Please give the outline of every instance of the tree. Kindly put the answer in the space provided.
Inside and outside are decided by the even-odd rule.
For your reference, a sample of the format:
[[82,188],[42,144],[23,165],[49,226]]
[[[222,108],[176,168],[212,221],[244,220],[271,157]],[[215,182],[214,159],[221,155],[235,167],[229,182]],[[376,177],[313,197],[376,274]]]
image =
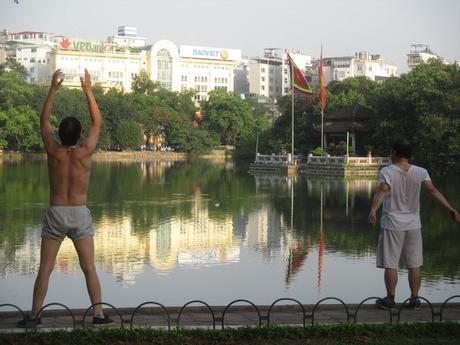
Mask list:
[[221,144],[237,146],[237,141],[240,137],[252,134],[255,128],[255,123],[251,107],[245,102],[239,98],[236,94],[227,92],[223,90],[214,90],[209,93],[209,100],[203,103],[202,108],[205,116],[202,122],[204,128],[219,133]]
[[427,63],[419,65],[410,72],[398,78],[391,78],[385,82],[376,101],[376,109],[378,116],[378,128],[375,137],[378,150],[382,153],[388,154],[391,142],[397,137],[405,137],[413,144],[415,162],[439,172],[445,172],[460,169],[460,67],[456,64],[446,65],[436,59]]
[[129,150],[139,150],[142,142],[142,136],[141,129],[140,125],[133,120],[122,120],[116,129],[115,137],[115,141],[118,145],[120,149],[124,150],[128,149]]
[[158,90],[160,88],[159,83],[152,81],[149,75],[146,70],[141,70],[139,73],[132,78],[132,83],[131,87],[132,91],[137,93],[144,94],[152,94]]
[[6,140],[9,149],[17,150],[36,149],[42,148],[42,142],[40,134],[40,120],[37,112],[27,105],[25,106],[20,106],[12,108],[5,112],[0,111],[0,123],[4,121],[4,127],[0,133],[0,143],[4,145]]
[[6,72],[13,72],[19,76],[22,81],[26,81],[26,80],[28,76],[28,72],[26,68],[12,57],[7,57],[5,62],[1,64],[0,65],[0,75],[4,74]]
[[20,73],[13,71],[6,71],[0,74],[0,109],[7,110],[11,107],[22,105],[26,105],[33,96],[33,87],[25,82]]

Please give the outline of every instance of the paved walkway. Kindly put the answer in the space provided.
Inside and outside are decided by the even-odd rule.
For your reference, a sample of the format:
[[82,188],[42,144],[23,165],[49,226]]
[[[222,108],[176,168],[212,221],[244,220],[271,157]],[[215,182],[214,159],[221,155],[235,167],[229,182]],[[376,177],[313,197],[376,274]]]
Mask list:
[[[224,306],[211,306],[214,317],[209,309],[196,303],[189,305],[180,313],[181,307],[169,307],[165,310],[159,307],[147,305],[137,310],[133,317],[134,308],[122,308],[114,310],[104,306],[104,310],[116,321],[109,327],[131,327],[131,318],[133,327],[149,327],[168,328],[168,312],[170,328],[175,328],[178,324],[182,327],[191,328],[213,328],[249,326],[254,326],[271,324],[284,325],[297,325],[326,324],[343,323],[347,321],[347,314],[349,322],[366,323],[415,322],[422,322],[441,321],[441,304],[432,304],[433,311],[427,303],[423,303],[419,311],[408,310],[404,308],[390,312],[379,309],[370,301],[357,309],[358,305],[352,304],[345,306],[341,304],[321,304],[314,310],[315,305],[303,305],[304,313],[300,305],[293,304],[285,305],[274,305],[268,314],[270,306],[257,306],[258,311],[250,304],[237,303],[226,310]],[[91,327],[92,315],[88,314],[83,321],[85,309],[75,309],[71,311],[74,317],[75,322],[67,309],[43,310],[41,330],[82,328],[83,327]],[[0,332],[24,332],[24,330],[15,328],[15,322],[22,317],[18,311],[5,311],[3,307],[0,311]],[[442,314],[442,321],[453,320],[460,321],[460,303],[449,303],[444,308]]]

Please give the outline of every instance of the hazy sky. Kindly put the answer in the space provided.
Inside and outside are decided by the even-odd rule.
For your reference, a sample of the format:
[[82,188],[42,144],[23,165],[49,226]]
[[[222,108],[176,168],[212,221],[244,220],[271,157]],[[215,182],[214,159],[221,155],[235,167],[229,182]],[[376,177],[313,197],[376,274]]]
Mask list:
[[150,44],[160,39],[169,39],[177,45],[183,44],[242,49],[244,56],[261,56],[265,47],[290,48],[302,49],[307,55],[318,57],[322,43],[325,57],[352,55],[356,50],[382,54],[386,62],[395,63],[402,72],[407,71],[406,56],[412,43],[424,43],[430,45],[433,50],[451,62],[460,60],[460,0],[325,0],[321,1],[299,0],[81,0],[20,0],[18,5],[11,0],[0,0],[0,28],[7,28],[11,31],[43,31],[75,37],[101,39],[116,33],[118,25],[136,26],[139,35],[147,38]]

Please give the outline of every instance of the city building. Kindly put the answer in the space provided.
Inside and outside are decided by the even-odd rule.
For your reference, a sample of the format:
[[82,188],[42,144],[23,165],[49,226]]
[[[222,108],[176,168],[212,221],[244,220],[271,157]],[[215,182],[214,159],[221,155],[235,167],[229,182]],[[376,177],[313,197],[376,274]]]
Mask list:
[[4,62],[7,58],[13,58],[27,69],[28,73],[27,82],[32,83],[42,83],[49,80],[49,53],[56,44],[56,39],[53,34],[44,32],[36,32],[28,31],[15,33],[11,33],[5,28],[0,34],[0,63]]
[[288,54],[290,54],[297,66],[305,71],[311,67],[311,57],[299,51],[289,51],[276,48],[265,48],[263,57],[257,57],[252,59],[249,65],[249,90],[250,94],[255,94],[271,98],[275,98],[290,93],[290,74],[288,60]]
[[113,35],[108,37],[107,42],[112,43],[119,47],[142,47],[146,45],[147,39],[143,37],[137,37],[137,28],[129,26],[118,26],[118,35]]
[[105,40],[94,40],[69,37],[40,32],[30,32],[10,33],[4,29],[0,36],[0,58],[4,60],[10,55],[26,67],[30,74],[28,83],[47,82],[55,69],[62,69],[65,75],[64,86],[74,88],[80,88],[80,79],[86,67],[92,76],[92,80],[106,89],[114,87],[127,91],[131,90],[132,78],[142,70],[146,71],[153,80],[159,82],[160,86],[172,91],[195,90],[195,101],[207,100],[209,91],[220,89],[245,93],[248,88],[247,73],[247,63],[242,59],[241,50],[235,49],[182,45],[178,47],[171,41],[161,40],[147,46],[146,38],[137,36],[137,28],[128,26],[118,26],[117,35],[110,36]]
[[91,75],[93,82],[98,83],[104,88],[109,88],[114,87],[126,90],[131,90],[132,77],[136,75],[143,69],[147,70],[147,65],[148,59],[146,51],[132,51],[128,49],[120,49],[116,44],[105,41],[79,39],[75,38],[61,37],[56,48],[50,52],[50,58],[49,75],[56,69],[61,69],[65,75],[64,86],[74,88],[80,88],[80,77],[84,75],[85,67]]
[[[340,81],[346,78],[353,77],[364,76],[374,81],[383,81],[388,78],[397,75],[398,66],[397,65],[385,63],[380,54],[371,54],[367,52],[356,52],[354,56],[334,57],[323,58],[324,76],[326,84],[332,81]],[[319,64],[319,60],[316,60],[313,65],[313,69],[314,73],[318,73]]]
[[241,69],[242,57],[241,50],[237,49],[202,47],[181,45],[179,50],[180,62],[180,91],[193,89],[197,92],[195,98],[198,101],[208,100],[208,92],[219,89],[227,91],[235,91],[234,84],[235,74],[235,70]]
[[430,59],[438,59],[447,65],[447,61],[442,57],[436,54],[430,49],[428,45],[422,44],[413,44],[411,46],[410,53],[407,54],[407,61],[409,72],[415,67],[422,63],[426,63]]

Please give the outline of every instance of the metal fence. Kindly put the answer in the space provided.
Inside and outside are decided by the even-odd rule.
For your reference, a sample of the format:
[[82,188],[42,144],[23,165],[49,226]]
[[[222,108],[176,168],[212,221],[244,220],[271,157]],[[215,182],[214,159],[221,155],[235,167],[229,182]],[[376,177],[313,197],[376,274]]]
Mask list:
[[[265,313],[260,312],[261,307],[246,299],[238,299],[231,302],[218,314],[217,307],[213,307],[201,300],[193,300],[186,303],[180,308],[176,318],[171,318],[171,313],[163,304],[153,301],[147,301],[140,304],[130,313],[129,317],[123,317],[123,312],[113,305],[103,302],[94,304],[87,308],[81,320],[77,321],[74,312],[67,306],[61,303],[50,303],[42,307],[37,314],[37,317],[42,317],[45,311],[53,307],[63,308],[70,319],[71,328],[87,327],[87,319],[94,306],[100,305],[108,307],[114,311],[110,316],[118,320],[121,328],[149,327],[148,322],[141,325],[135,323],[136,318],[144,307],[151,306],[157,307],[157,311],[167,322],[160,327],[171,329],[173,324],[177,329],[185,326],[180,323],[186,310],[191,304],[200,304],[209,316],[211,322],[208,326],[215,330],[217,324],[223,329],[229,326],[226,322],[229,313],[236,304],[245,304],[256,315],[254,324],[249,326],[261,327],[267,325],[273,324],[273,314],[276,307],[298,307],[298,312],[288,311],[299,315],[302,321],[297,323],[305,328],[309,325],[319,324],[317,315],[325,301],[334,301],[336,306],[343,306],[343,310],[340,315],[344,322],[358,323],[358,316],[364,304],[378,299],[378,297],[368,297],[353,307],[337,297],[327,297],[322,299],[315,304],[306,306],[296,299],[290,298],[281,298],[274,301],[268,308]],[[427,305],[429,319],[424,322],[442,322],[446,320],[445,313],[449,306],[459,307],[459,303],[451,302],[457,298],[460,303],[460,295],[453,295],[440,304],[439,311],[435,311],[431,302],[423,297],[419,297],[423,305]],[[396,308],[385,312],[387,319],[379,322],[394,323],[401,323],[401,314],[409,302],[409,298]],[[0,304],[0,322],[2,315],[2,310],[13,309],[23,318],[27,313],[14,304]],[[25,329],[25,331],[37,331],[37,324]],[[460,320],[460,307],[454,318],[449,320]],[[291,303],[279,306],[280,302]],[[307,312],[307,307],[312,310]]]

